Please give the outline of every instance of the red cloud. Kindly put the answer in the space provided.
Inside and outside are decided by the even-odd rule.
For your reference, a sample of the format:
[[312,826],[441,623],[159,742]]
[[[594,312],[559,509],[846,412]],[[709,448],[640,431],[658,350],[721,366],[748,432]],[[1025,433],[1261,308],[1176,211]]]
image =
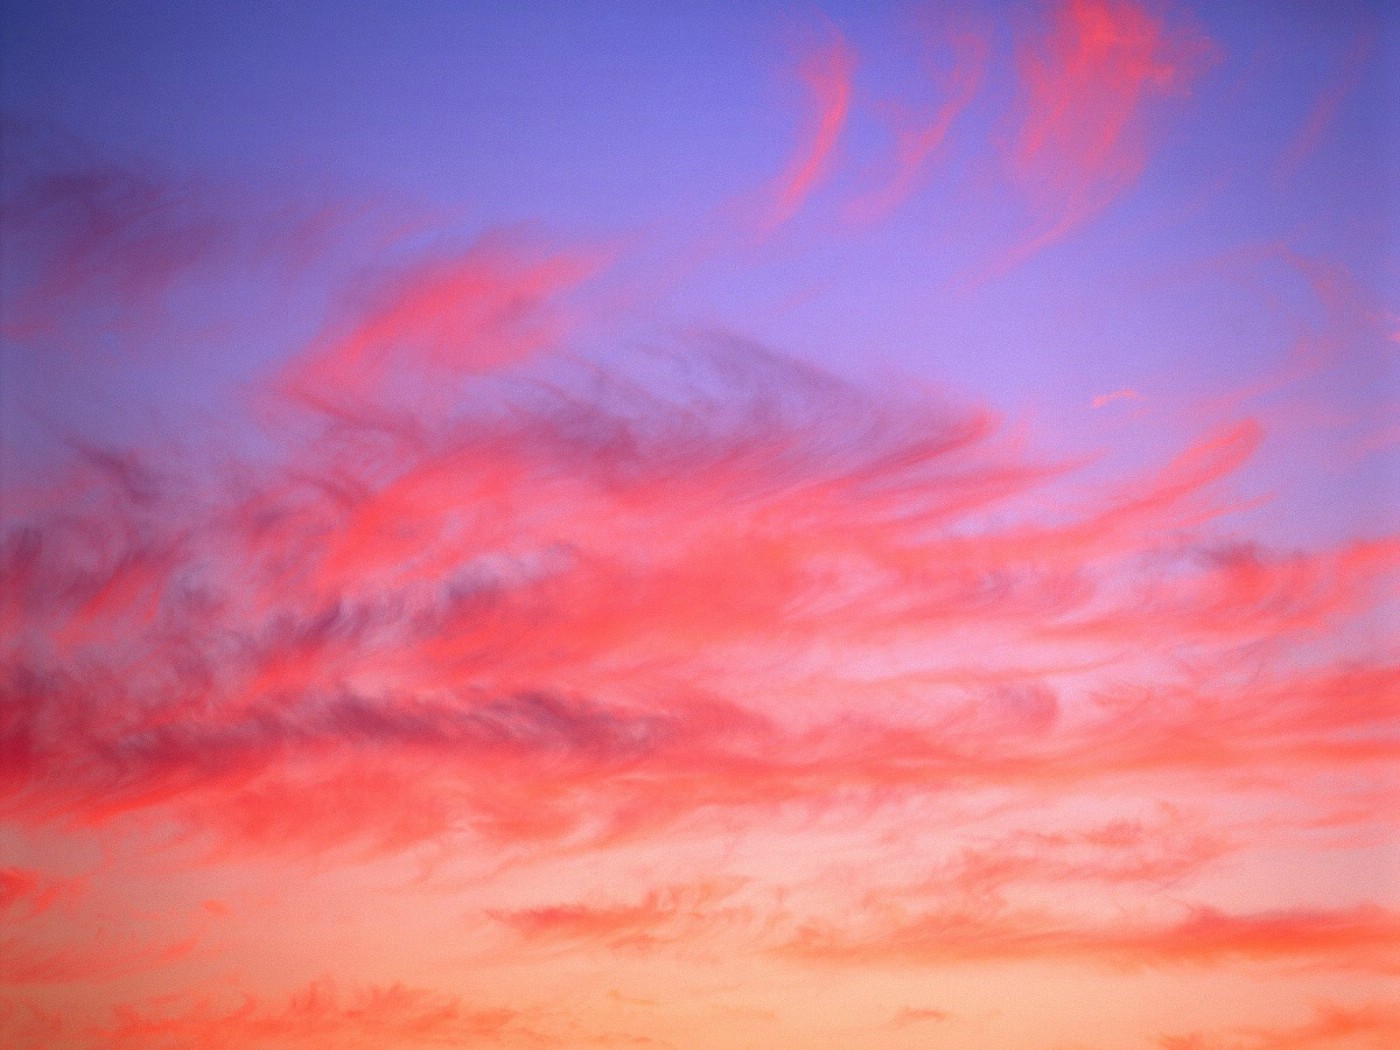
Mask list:
[[11,867],[0,869],[0,915],[12,912],[30,917],[42,914],[59,899],[71,891],[72,886],[70,880],[57,880],[31,870]]

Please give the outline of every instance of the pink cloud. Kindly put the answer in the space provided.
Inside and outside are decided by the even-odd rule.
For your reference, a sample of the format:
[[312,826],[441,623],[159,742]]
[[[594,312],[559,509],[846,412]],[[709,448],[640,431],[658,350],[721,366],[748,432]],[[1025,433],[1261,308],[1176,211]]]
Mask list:
[[1093,399],[1092,406],[1097,409],[1116,401],[1123,400],[1138,400],[1143,396],[1136,391],[1128,388],[1124,388],[1113,392],[1097,396]]
[[882,188],[853,202],[849,209],[852,217],[863,222],[877,221],[887,216],[916,190],[934,156],[938,153],[954,124],[979,91],[989,59],[990,44],[984,35],[964,30],[951,35],[953,66],[946,76],[936,78],[942,99],[932,114],[921,120],[904,113],[902,106],[898,108],[900,118],[896,126],[895,165],[893,173]]
[[407,386],[414,394],[441,393],[440,385],[461,376],[493,371],[520,362],[557,343],[562,333],[560,317],[548,309],[557,298],[599,270],[601,261],[581,253],[544,255],[513,246],[505,236],[488,237],[462,254],[414,263],[365,296],[371,303],[346,325],[334,327],[305,352],[285,380],[293,391],[314,403],[358,399],[376,403]]
[[1303,123],[1285,150],[1280,162],[1280,173],[1285,176],[1291,175],[1310,157],[1318,151],[1330,126],[1334,123],[1343,104],[1355,90],[1375,51],[1377,32],[1373,26],[1369,26],[1357,32],[1327,82],[1318,93]]
[[785,224],[796,215],[814,189],[826,175],[847,119],[851,103],[852,77],[856,63],[855,53],[834,26],[828,26],[831,40],[805,57],[799,69],[799,75],[811,104],[811,119],[803,140],[786,169],[773,188],[774,204],[764,224],[769,229]]
[[1214,45],[1185,24],[1170,24],[1164,17],[1130,0],[1064,0],[1053,6],[1047,26],[1021,47],[1016,66],[1025,92],[1024,112],[1011,159],[1011,174],[1029,202],[1033,232],[991,269],[994,274],[1010,269],[1088,222],[1139,179],[1148,163],[1151,122],[1160,100],[1185,93],[1214,55]]

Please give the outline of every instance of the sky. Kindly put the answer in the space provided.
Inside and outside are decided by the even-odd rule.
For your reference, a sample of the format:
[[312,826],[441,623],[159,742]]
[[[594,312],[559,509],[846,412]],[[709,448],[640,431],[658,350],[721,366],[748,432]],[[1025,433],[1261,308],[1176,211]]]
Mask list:
[[0,1043],[21,1050],[651,1047],[681,1050],[1381,1050],[1400,1044],[1400,151],[1400,7],[1380,2],[633,3],[15,2],[0,23]]

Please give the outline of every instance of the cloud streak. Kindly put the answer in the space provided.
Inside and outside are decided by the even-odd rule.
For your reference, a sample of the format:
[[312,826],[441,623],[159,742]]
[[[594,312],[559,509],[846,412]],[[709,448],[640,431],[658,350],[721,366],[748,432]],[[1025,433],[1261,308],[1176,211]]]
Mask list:
[[1125,0],[1066,0],[1051,7],[1046,24],[1020,48],[1017,69],[1024,93],[1024,110],[1010,160],[1010,174],[1029,204],[1034,232],[993,268],[1003,273],[1084,225],[1137,182],[1147,166],[1151,121],[1161,100],[1186,93],[1214,56],[1214,46],[1186,22],[1171,22],[1148,7]]
[[810,118],[801,143],[773,189],[774,204],[763,225],[768,229],[779,227],[793,218],[827,172],[846,123],[851,106],[852,82],[856,59],[854,51],[834,26],[827,26],[830,40],[804,57],[799,69],[799,77],[809,101]]
[[330,1042],[343,1047],[393,1046],[406,1048],[451,1045],[533,1045],[532,1033],[518,1025],[516,1012],[506,1009],[471,1009],[456,997],[402,985],[368,988],[353,994],[343,994],[331,981],[320,981],[303,987],[282,1001],[266,1001],[248,994],[238,1006],[224,1007],[202,1001],[181,1012],[125,1007],[117,1023],[102,1035],[112,1047],[156,1048],[195,1046],[217,1050],[224,1047],[312,1047]]

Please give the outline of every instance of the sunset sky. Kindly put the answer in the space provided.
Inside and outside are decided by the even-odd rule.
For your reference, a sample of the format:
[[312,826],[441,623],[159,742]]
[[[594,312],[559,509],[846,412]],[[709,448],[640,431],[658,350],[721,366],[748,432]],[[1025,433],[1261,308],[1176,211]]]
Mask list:
[[0,1046],[17,1050],[542,1050],[1393,1050],[1400,1030],[1400,4],[1338,0],[729,3],[11,0],[0,31]]

